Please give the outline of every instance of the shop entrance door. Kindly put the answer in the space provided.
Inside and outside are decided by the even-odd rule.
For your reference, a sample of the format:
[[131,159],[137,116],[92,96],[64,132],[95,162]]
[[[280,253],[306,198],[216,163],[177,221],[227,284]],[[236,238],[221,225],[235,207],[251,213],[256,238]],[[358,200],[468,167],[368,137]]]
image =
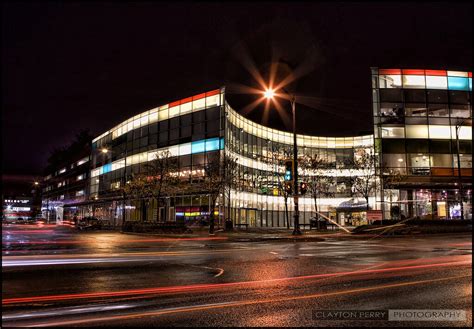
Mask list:
[[248,222],[250,227],[255,227],[256,225],[256,218],[257,212],[256,214],[256,209],[248,209],[247,212],[247,222]]

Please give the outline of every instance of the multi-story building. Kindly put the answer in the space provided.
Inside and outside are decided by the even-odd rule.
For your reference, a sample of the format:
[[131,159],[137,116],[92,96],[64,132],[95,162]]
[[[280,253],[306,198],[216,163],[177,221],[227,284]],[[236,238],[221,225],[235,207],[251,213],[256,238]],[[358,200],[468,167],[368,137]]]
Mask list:
[[64,220],[72,220],[75,215],[79,218],[88,215],[86,207],[83,207],[83,202],[87,201],[89,176],[90,174],[90,146],[84,146],[79,152],[68,157],[54,167],[50,167],[41,184],[42,192],[42,216],[50,223],[60,223]]
[[[384,198],[385,204],[398,207],[407,217],[418,216],[425,218],[459,219],[463,210],[463,218],[472,218],[472,72],[464,72],[440,70],[404,69],[380,69],[372,68],[372,75],[375,145],[380,158],[378,171],[385,179],[380,197]],[[391,207],[385,207],[385,217],[389,217]]]
[[[249,121],[226,99],[225,88],[215,90],[163,105],[137,115],[110,129],[93,140],[88,194],[90,202],[88,210],[96,216],[111,219],[115,223],[144,217],[149,220],[191,220],[208,217],[211,211],[218,213],[221,220],[229,216],[236,223],[244,223],[259,227],[285,227],[285,200],[278,186],[278,176],[285,170],[274,154],[293,147],[293,134]],[[334,218],[342,225],[355,225],[365,223],[366,208],[384,210],[384,218],[394,218],[394,206],[399,207],[398,217],[425,216],[432,218],[460,218],[460,190],[464,195],[463,207],[465,218],[471,217],[472,140],[471,136],[472,116],[472,73],[446,71],[373,69],[374,134],[348,137],[330,137],[297,135],[299,157],[319,157],[325,165],[318,170],[317,175],[333,177],[334,185],[328,195],[317,198],[318,210]],[[169,198],[165,208],[152,201],[144,205],[125,199],[119,191],[134,173],[146,172],[146,164],[160,151],[167,150],[176,159],[178,176],[192,179],[201,175],[206,164],[214,154],[226,155],[238,163],[233,174],[236,178],[229,195],[221,195],[216,209],[210,209],[209,194],[204,190],[199,193],[178,193]],[[377,160],[371,169],[376,187],[367,198],[354,194],[353,178],[363,174],[351,165],[361,153],[376,154]],[[314,199],[307,194],[300,198],[300,223],[307,223],[314,214]],[[302,181],[316,174],[300,167],[300,176]],[[290,219],[294,208],[291,197],[288,202]],[[458,153],[461,170],[457,171],[457,157]]]

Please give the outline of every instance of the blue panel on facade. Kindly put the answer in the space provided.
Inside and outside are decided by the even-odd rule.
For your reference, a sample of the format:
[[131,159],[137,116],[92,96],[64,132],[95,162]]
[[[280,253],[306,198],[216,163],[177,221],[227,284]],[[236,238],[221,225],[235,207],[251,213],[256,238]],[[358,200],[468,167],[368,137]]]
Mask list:
[[196,153],[200,153],[205,151],[205,140],[200,140],[202,141],[196,141],[191,143],[191,152],[192,154]]
[[468,78],[469,82],[469,90],[472,91],[472,78]]
[[223,150],[224,148],[224,137],[220,138],[220,149]]
[[213,138],[211,139],[207,139],[206,142],[206,151],[210,151],[219,150],[220,145],[219,142],[219,138]]
[[468,78],[460,77],[452,77],[448,76],[448,89],[451,90],[468,90],[469,88],[469,83]]
[[109,164],[105,164],[103,167],[103,174],[110,172],[112,167],[110,162]]

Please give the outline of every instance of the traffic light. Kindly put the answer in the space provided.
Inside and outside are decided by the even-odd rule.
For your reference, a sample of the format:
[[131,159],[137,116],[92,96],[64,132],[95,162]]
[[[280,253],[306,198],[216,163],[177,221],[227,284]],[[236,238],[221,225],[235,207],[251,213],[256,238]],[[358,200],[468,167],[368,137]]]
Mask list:
[[288,160],[290,159],[286,160],[285,161],[285,169],[284,180],[287,181],[292,181],[294,176],[293,174],[294,172],[293,160]]
[[287,182],[289,181],[285,182],[284,183],[284,190],[287,194],[291,194],[292,192],[292,186],[291,182]]
[[308,186],[306,182],[301,182],[300,185],[300,191],[301,195],[303,195],[307,192]]

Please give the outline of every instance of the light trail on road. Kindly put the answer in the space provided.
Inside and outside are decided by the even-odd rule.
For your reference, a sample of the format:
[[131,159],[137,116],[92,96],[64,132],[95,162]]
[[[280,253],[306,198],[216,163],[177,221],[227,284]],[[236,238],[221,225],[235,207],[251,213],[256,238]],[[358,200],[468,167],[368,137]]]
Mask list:
[[123,315],[107,316],[83,319],[64,321],[52,321],[36,324],[24,325],[30,327],[59,326],[66,326],[89,323],[134,319],[139,318],[189,312],[223,308],[230,307],[238,307],[250,305],[287,302],[308,299],[342,296],[342,295],[362,293],[380,290],[428,284],[444,281],[452,281],[471,277],[471,275],[464,275],[426,280],[422,280],[400,283],[381,285],[376,286],[323,293],[312,294],[306,295],[264,299],[238,301],[187,306],[170,308],[153,311],[130,314]]
[[[124,253],[102,254],[77,254],[37,255],[15,256],[2,256],[2,267],[36,266],[51,265],[86,264],[91,263],[131,262],[156,260],[156,257],[168,257],[175,256],[180,257],[202,255],[209,255],[209,251],[158,251],[154,252],[132,252]],[[251,251],[254,249],[248,248],[241,248],[237,249],[212,250],[212,254],[227,253],[232,253],[238,251]]]
[[472,264],[472,260],[469,256],[467,260],[441,263],[426,264],[395,267],[351,271],[319,274],[291,277],[252,281],[247,281],[224,283],[202,284],[198,284],[182,286],[173,286],[120,291],[106,292],[100,292],[73,294],[12,298],[2,299],[2,305],[7,305],[23,303],[31,303],[49,301],[59,301],[81,299],[114,297],[140,295],[150,295],[205,290],[216,289],[239,286],[260,285],[270,284],[288,281],[294,281],[335,277],[353,275],[361,275],[383,273],[388,273],[397,271],[401,271],[459,266],[468,265]]
[[[132,243],[155,242],[168,242],[191,241],[209,241],[224,240],[228,240],[228,237],[194,237],[190,238],[167,238],[145,239],[122,240],[119,242],[121,245],[125,243]],[[59,241],[5,241],[2,240],[2,245],[51,245],[62,244],[71,245],[84,244],[84,241],[75,241],[73,240]],[[2,250],[3,253],[6,250]]]

